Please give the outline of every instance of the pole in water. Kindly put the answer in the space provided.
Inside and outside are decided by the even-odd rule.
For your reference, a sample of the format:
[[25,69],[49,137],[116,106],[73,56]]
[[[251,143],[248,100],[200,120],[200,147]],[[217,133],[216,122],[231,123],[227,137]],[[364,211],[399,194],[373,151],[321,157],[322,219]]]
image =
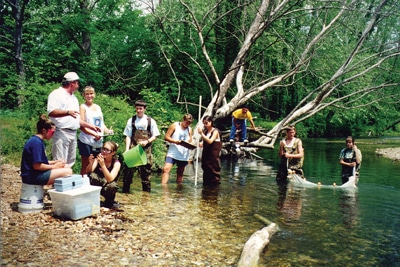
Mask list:
[[[197,187],[198,168],[199,162],[199,148],[200,136],[197,140],[196,145],[196,154],[195,159],[196,159],[195,176],[195,187]],[[198,121],[198,125],[200,124],[201,116],[201,109],[202,101],[202,97],[200,94],[199,99],[199,104]]]

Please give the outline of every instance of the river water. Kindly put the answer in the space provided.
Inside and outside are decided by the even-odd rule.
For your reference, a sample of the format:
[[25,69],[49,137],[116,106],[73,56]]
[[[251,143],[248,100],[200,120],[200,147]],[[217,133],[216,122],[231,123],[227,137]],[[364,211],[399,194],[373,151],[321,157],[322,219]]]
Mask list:
[[[273,235],[260,260],[260,266],[400,266],[400,163],[376,155],[375,149],[400,146],[400,138],[371,138],[355,140],[363,155],[358,191],[352,192],[329,188],[302,188],[290,186],[283,188],[278,186],[275,181],[278,164],[277,148],[273,150],[263,149],[256,153],[264,159],[252,160],[223,160],[222,165],[222,182],[218,189],[206,190],[202,188],[201,172],[195,187],[195,165],[186,167],[183,186],[174,185],[174,176],[172,172],[168,188],[161,188],[159,176],[153,177],[153,190],[149,197],[144,199],[140,192],[139,179],[135,179],[132,188],[132,194],[125,195],[125,211],[125,215],[134,217],[138,224],[144,223],[153,225],[164,233],[159,239],[159,249],[153,247],[155,258],[146,264],[173,266],[235,266],[244,244],[252,233],[263,228],[264,224],[255,218],[253,214],[258,214],[277,224],[281,230]],[[341,183],[339,159],[339,152],[345,145],[344,140],[332,139],[304,139],[305,154],[304,169],[305,175],[309,181],[325,184]]]

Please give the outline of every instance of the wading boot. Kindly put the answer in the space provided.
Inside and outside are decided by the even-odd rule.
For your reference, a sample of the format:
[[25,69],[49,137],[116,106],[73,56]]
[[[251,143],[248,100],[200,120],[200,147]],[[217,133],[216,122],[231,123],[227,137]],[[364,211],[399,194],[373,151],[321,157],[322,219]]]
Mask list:
[[150,181],[142,181],[142,190],[146,192],[150,192],[151,190],[151,185]]
[[133,176],[133,172],[129,170],[125,170],[123,174],[123,184],[122,193],[129,193],[130,191],[130,185],[132,184]]

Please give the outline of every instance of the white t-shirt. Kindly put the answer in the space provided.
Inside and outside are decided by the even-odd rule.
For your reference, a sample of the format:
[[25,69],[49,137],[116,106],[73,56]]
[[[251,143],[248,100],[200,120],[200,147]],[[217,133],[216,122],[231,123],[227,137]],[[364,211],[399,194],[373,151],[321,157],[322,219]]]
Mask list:
[[[144,114],[141,119],[140,117],[136,116],[135,125],[136,129],[139,130],[147,130],[148,124],[147,115]],[[150,128],[151,136],[155,136],[156,137],[160,135],[160,133],[156,123],[154,119],[152,117],[151,120],[151,126]],[[126,126],[124,130],[124,135],[130,137],[132,136],[132,117],[129,119],[128,120]]]
[[[64,88],[60,87],[56,89],[49,94],[48,98],[47,107],[47,111],[49,115],[55,109],[75,111],[79,112],[79,103],[77,97],[73,94],[68,93]],[[79,114],[76,118],[69,116],[60,117],[54,118],[56,117],[49,117],[55,124],[57,128],[65,128],[75,130],[80,127],[80,118]]]

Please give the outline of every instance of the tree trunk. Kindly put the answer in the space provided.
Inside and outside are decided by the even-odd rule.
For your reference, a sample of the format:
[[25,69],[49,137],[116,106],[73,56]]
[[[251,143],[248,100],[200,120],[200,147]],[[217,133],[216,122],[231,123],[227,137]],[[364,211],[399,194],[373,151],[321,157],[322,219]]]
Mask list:
[[261,252],[262,252],[265,246],[269,244],[270,238],[275,232],[279,231],[278,226],[274,223],[272,223],[267,219],[257,214],[254,216],[265,223],[271,223],[266,227],[258,231],[253,234],[246,243],[241,254],[237,267],[254,267],[258,266],[258,262],[260,257]]
[[25,74],[23,58],[22,47],[22,39],[23,25],[24,13],[25,7],[29,0],[24,0],[21,5],[19,0],[14,1],[10,2],[13,12],[13,16],[15,21],[14,44],[15,61],[16,67],[16,72],[18,76],[17,90],[18,94],[18,106],[22,105],[24,98],[22,93],[25,88]]

